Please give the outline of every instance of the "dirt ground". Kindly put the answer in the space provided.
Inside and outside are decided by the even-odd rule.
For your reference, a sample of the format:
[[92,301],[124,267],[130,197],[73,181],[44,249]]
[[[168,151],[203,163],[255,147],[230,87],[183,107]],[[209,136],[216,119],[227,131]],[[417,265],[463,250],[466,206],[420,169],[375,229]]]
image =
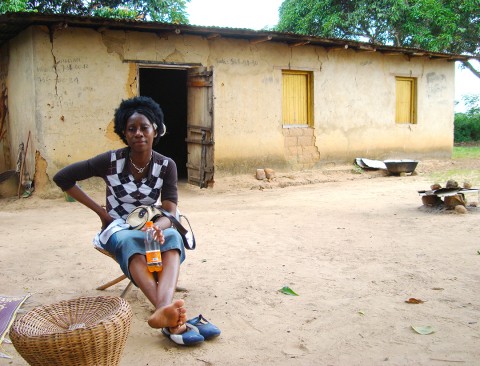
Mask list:
[[[382,171],[361,171],[352,165],[324,167],[316,170],[280,173],[272,182],[258,181],[251,175],[218,178],[213,188],[206,189],[180,184],[180,206],[193,225],[198,247],[187,255],[178,284],[187,290],[176,295],[185,300],[190,317],[202,314],[222,329],[220,338],[192,347],[176,346],[158,331],[150,329],[145,321],[153,309],[137,288],[126,296],[135,316],[120,365],[478,365],[480,358],[480,277],[479,208],[469,207],[466,214],[423,207],[417,191],[427,189],[441,177],[458,172],[456,178],[461,184],[465,176],[480,169],[480,162],[472,160],[420,161],[414,176],[391,176]],[[30,198],[0,200],[1,237],[0,242],[0,293],[6,295],[33,294],[21,309],[24,313],[37,306],[82,296],[119,295],[126,285],[126,281],[102,292],[94,288],[120,274],[115,262],[92,248],[91,240],[99,226],[96,216],[81,205],[62,199],[40,199],[34,195]],[[2,347],[14,358],[0,360],[0,365],[27,365],[12,346],[7,344]],[[417,334],[412,327],[431,326],[434,332],[428,335]],[[290,296],[278,291],[286,285],[300,296]],[[478,202],[478,194],[466,196],[469,203]],[[422,300],[420,304],[405,303],[410,297]],[[92,191],[93,196],[102,201],[103,193]],[[480,183],[472,181],[474,188]]]

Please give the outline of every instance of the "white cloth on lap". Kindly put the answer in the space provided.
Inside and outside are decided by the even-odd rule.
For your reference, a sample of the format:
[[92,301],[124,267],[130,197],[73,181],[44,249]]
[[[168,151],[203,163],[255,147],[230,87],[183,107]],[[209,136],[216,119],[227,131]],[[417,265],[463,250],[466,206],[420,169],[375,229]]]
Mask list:
[[93,240],[94,247],[98,247],[103,249],[103,245],[109,240],[110,236],[117,232],[121,230],[127,230],[131,227],[122,219],[121,218],[114,220],[106,229],[97,233]]

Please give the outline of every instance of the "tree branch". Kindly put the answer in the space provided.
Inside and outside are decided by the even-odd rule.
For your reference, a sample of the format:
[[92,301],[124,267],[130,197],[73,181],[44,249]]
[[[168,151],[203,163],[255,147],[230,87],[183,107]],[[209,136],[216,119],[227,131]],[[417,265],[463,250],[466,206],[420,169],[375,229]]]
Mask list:
[[464,67],[465,67],[471,71],[474,75],[480,79],[480,71],[475,69],[475,67],[468,61],[463,61],[462,63]]

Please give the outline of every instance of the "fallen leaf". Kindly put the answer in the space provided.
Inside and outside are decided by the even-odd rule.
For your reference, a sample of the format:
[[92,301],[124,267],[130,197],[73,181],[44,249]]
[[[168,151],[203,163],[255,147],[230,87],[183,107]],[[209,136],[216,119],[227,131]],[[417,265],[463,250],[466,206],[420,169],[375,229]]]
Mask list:
[[407,302],[405,303],[415,304],[419,304],[424,303],[424,301],[419,299],[414,298],[410,298],[404,302]]
[[419,334],[424,335],[428,335],[434,333],[434,331],[432,327],[430,326],[415,326],[411,325],[412,329]]
[[295,296],[299,296],[298,294],[293,291],[290,287],[286,286],[285,285],[282,289],[278,290],[280,292],[287,295]]
[[358,311],[358,314],[363,315],[365,315],[364,311]]

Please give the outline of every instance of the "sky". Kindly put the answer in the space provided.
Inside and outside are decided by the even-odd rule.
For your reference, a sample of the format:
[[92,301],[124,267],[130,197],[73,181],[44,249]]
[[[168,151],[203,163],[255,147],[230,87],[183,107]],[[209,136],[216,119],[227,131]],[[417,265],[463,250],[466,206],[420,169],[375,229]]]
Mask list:
[[[255,30],[260,30],[266,27],[272,27],[278,23],[278,9],[284,0],[191,0],[187,7],[187,11],[191,25],[208,26],[213,26],[239,28],[247,28]],[[475,76],[468,70],[459,68],[457,63],[455,82],[455,100],[460,102],[463,95],[472,94],[480,95],[480,79]],[[460,112],[464,111],[464,105],[461,103],[456,106],[455,111]],[[480,62],[476,62],[477,69],[480,69]]]
[[247,28],[259,30],[267,26],[275,26],[278,22],[278,9],[284,0],[191,0],[187,7],[187,12],[189,15],[189,20],[192,25],[228,27],[237,28]]

